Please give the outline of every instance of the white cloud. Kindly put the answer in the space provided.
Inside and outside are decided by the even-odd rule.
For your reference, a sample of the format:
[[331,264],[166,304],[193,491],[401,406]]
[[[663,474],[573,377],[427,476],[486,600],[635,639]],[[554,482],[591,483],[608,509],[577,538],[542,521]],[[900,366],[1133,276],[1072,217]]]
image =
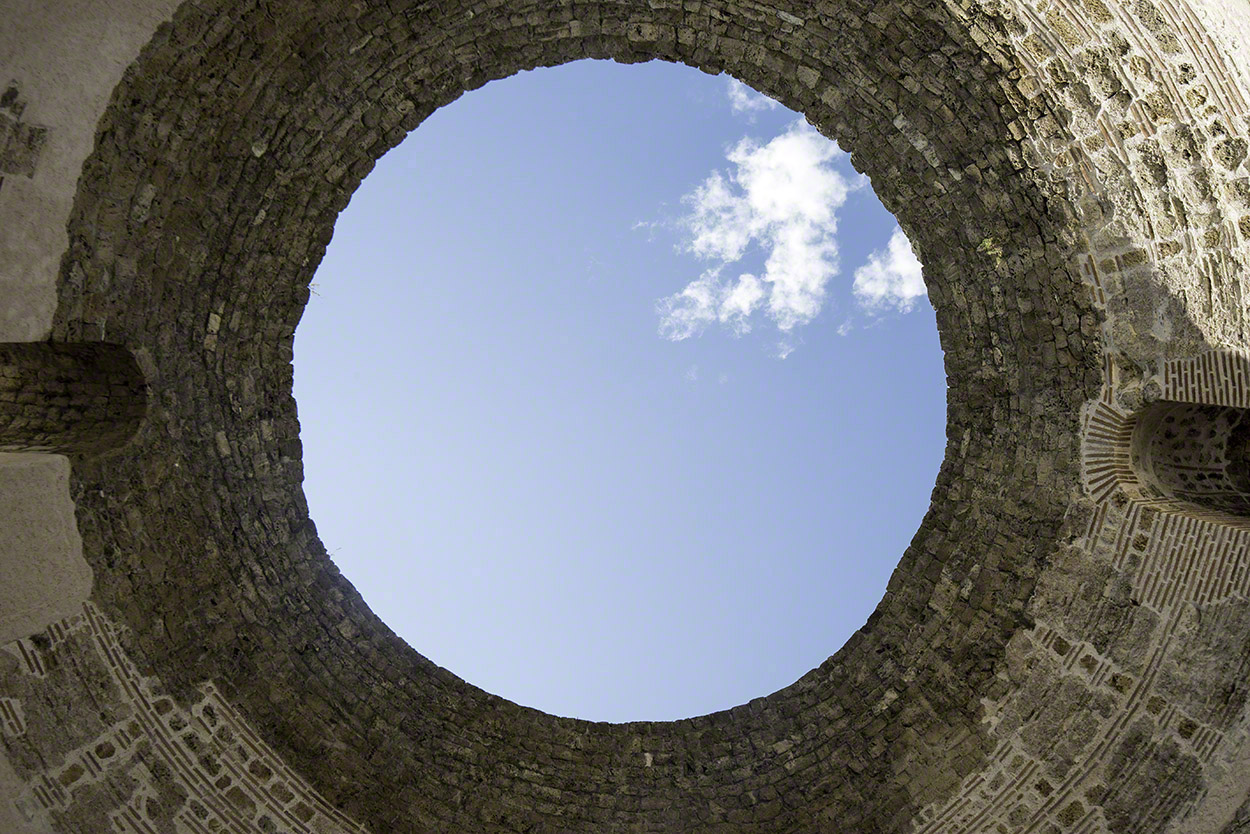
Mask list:
[[680,292],[661,300],[656,306],[661,316],[660,334],[673,341],[680,341],[699,334],[710,324],[715,322],[729,326],[738,336],[750,331],[749,317],[765,296],[761,282],[754,276],[744,273],[732,284],[721,280],[719,268],[705,272]]
[[[828,283],[838,272],[837,211],[859,183],[842,175],[830,164],[844,152],[800,120],[765,145],[744,138],[726,154],[733,167],[728,176],[716,171],[685,200],[692,207],[683,224],[689,234],[685,247],[699,258],[719,262],[679,292],[658,302],[661,336],[677,341],[696,335],[714,322],[727,326],[738,335],[750,331],[752,315],[761,307],[783,333],[810,322],[822,309]],[[725,268],[745,255],[752,243],[767,251],[764,273],[758,276],[743,272],[734,280],[721,277]]]
[[779,106],[776,101],[755,91],[736,79],[729,77],[728,82],[727,94],[732,112],[739,114],[752,114],[766,110],[771,110]]
[[854,275],[853,292],[860,303],[867,308],[876,310],[893,307],[902,312],[910,312],[917,299],[926,295],[926,289],[922,279],[922,268],[902,230],[896,227],[885,249],[875,251],[870,255],[867,263],[857,269]]

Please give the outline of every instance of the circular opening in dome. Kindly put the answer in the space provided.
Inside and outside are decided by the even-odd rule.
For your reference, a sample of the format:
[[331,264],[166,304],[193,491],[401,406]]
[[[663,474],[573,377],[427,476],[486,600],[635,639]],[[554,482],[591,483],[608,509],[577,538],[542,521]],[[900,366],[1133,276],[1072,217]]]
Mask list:
[[934,318],[907,240],[846,155],[792,112],[730,79],[660,62],[632,66],[585,60],[498,80],[438,111],[381,161],[339,218],[296,337],[296,371],[307,501],[330,556],[378,615],[421,654],[490,692],[551,713],[595,720],[668,720],[727,708],[788,685],[836,651],[870,614],[926,509],[944,445],[945,384]]

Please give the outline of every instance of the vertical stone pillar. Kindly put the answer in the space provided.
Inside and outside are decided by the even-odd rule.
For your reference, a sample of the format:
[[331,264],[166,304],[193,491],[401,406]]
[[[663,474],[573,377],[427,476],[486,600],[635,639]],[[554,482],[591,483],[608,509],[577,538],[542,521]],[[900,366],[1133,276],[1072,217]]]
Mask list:
[[123,346],[103,343],[40,343],[0,343],[0,452],[46,452],[80,456],[96,454],[125,444],[136,432],[146,411],[146,384],[132,354]]

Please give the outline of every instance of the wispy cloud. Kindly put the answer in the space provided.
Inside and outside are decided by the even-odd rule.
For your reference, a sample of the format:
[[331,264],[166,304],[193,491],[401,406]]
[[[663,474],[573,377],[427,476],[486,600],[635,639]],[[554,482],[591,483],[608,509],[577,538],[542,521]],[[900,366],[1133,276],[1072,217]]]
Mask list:
[[[688,252],[715,264],[677,293],[659,301],[660,334],[676,342],[696,335],[715,322],[740,335],[750,331],[755,312],[762,310],[784,334],[811,321],[820,311],[826,297],[828,282],[838,273],[837,211],[860,183],[841,174],[831,164],[844,153],[804,122],[796,121],[783,133],[765,144],[744,138],[726,154],[732,167],[728,174],[716,171],[685,199],[691,210],[683,222]],[[741,259],[753,244],[767,252],[763,275],[742,272],[735,277],[725,276],[731,264]]]
[[755,91],[735,78],[728,77],[727,96],[733,113],[750,115],[775,108],[780,105],[774,100]]
[[870,255],[867,263],[857,269],[854,275],[853,292],[858,301],[865,307],[871,310],[894,308],[904,313],[912,310],[917,299],[926,296],[926,289],[922,279],[922,268],[902,230],[896,226],[885,249],[875,251]]

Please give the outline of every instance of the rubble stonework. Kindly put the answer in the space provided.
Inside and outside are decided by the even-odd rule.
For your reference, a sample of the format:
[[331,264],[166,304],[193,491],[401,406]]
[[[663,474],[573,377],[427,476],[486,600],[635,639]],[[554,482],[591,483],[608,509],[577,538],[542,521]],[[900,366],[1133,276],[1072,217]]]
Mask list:
[[146,409],[146,391],[141,372],[130,353],[120,346],[103,343],[21,343],[0,343],[0,452],[52,452],[75,455],[93,454],[124,444],[137,431]]
[[[1250,821],[1250,551],[1244,412],[1250,405],[1250,166],[1250,11],[1222,0],[938,0],[934,2],[362,0],[196,0],[142,22],[152,33],[109,100],[90,112],[97,138],[76,185],[49,334],[55,342],[106,341],[129,349],[148,384],[147,418],[127,446],[73,464],[70,489],[94,589],[81,611],[0,650],[0,747],[17,780],[8,804],[33,831],[80,832],[923,832],[927,834],[1234,834]],[[327,557],[305,505],[291,363],[292,336],[337,215],[377,159],[438,107],[495,78],[582,58],[663,59],[730,74],[798,111],[847,150],[914,243],[936,313],[948,378],[948,446],[929,510],[869,622],[824,663],[787,688],[730,710],[675,722],[610,725],[549,716],[480,691],[425,659],[381,624]]]

